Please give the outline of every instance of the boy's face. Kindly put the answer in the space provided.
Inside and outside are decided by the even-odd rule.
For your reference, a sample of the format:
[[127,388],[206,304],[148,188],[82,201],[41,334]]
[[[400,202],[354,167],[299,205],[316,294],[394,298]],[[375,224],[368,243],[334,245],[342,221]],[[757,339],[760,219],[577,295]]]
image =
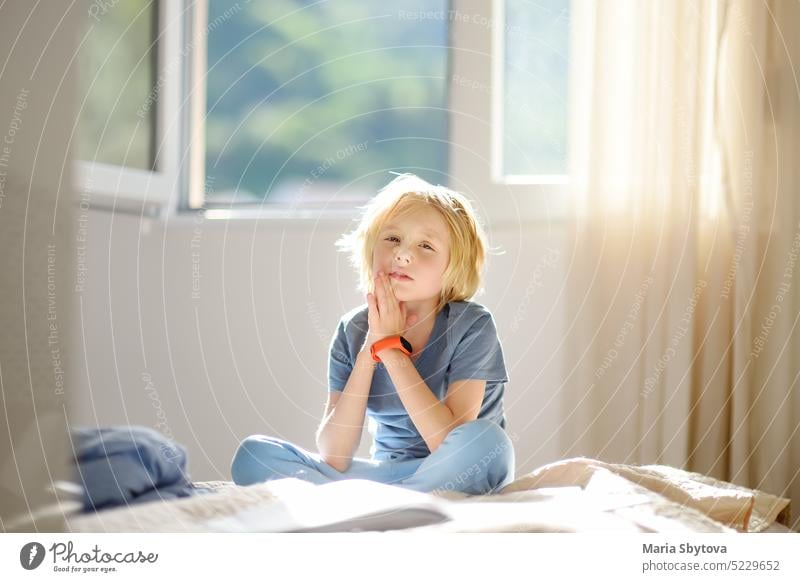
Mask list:
[[402,216],[390,218],[379,232],[376,241],[373,254],[373,276],[381,270],[385,273],[404,272],[410,279],[392,275],[390,279],[396,296],[399,301],[421,301],[437,298],[442,288],[442,278],[449,262],[450,248],[449,231],[445,220],[434,208],[420,208]]

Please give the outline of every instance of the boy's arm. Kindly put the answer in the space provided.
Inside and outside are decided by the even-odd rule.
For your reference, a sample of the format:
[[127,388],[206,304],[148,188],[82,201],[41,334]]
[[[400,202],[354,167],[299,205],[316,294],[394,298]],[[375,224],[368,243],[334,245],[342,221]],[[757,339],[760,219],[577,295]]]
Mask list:
[[401,400],[413,423],[426,443],[431,453],[437,449],[451,430],[470,419],[471,413],[467,408],[471,407],[470,402],[475,398],[460,399],[465,410],[454,411],[446,403],[439,400],[423,380],[407,355],[398,349],[386,349],[381,352],[380,356]]
[[331,394],[331,410],[327,411],[316,433],[316,443],[322,460],[341,473],[348,469],[361,439],[369,394],[376,364],[373,360],[368,349],[362,349],[358,354],[344,390],[335,397]]

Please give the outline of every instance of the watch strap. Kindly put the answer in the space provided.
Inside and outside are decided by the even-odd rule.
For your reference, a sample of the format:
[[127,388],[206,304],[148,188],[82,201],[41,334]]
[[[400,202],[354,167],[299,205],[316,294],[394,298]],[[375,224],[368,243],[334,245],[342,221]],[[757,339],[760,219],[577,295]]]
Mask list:
[[394,348],[399,349],[407,355],[410,356],[413,351],[412,345],[407,339],[400,335],[395,335],[384,338],[372,344],[370,350],[372,359],[377,362],[381,362],[378,352],[384,349]]

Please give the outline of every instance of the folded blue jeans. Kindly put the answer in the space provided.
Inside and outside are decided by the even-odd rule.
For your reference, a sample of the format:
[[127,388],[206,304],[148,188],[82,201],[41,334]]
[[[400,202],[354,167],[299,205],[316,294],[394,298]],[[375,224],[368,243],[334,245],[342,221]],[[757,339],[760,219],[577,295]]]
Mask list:
[[135,425],[122,425],[106,427],[71,427],[72,448],[75,452],[74,465],[74,481],[84,489],[83,510],[87,512],[128,504],[192,496],[202,491],[191,486],[187,468],[187,453],[183,446],[150,427]]
[[319,484],[346,479],[366,479],[424,492],[439,490],[450,490],[477,495],[497,492],[513,480],[515,459],[513,445],[505,430],[496,423],[485,419],[478,419],[456,426],[435,451],[424,458],[376,460],[354,457],[347,471],[340,472],[323,461],[318,453],[313,453],[283,439],[264,435],[251,435],[241,442],[232,460],[231,473],[233,481],[239,485],[248,485],[271,480],[292,477]]

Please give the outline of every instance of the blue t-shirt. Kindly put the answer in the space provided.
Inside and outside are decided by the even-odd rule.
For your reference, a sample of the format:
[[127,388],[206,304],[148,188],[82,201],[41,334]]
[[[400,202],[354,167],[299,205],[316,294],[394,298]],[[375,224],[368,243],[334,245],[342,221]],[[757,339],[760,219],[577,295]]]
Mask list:
[[[486,388],[478,418],[492,420],[505,429],[506,419],[503,404],[505,384],[508,380],[502,348],[492,314],[483,305],[470,301],[451,301],[438,312],[428,343],[414,363],[418,373],[439,400],[444,401],[449,384],[460,379],[486,379]],[[431,452],[407,412],[383,363],[378,363],[375,368],[367,406],[368,428],[373,437],[370,454],[374,460],[392,460],[427,457]],[[330,345],[328,375],[330,391],[344,391],[356,357],[364,343],[368,329],[368,308],[365,304],[348,312],[341,318]]]

